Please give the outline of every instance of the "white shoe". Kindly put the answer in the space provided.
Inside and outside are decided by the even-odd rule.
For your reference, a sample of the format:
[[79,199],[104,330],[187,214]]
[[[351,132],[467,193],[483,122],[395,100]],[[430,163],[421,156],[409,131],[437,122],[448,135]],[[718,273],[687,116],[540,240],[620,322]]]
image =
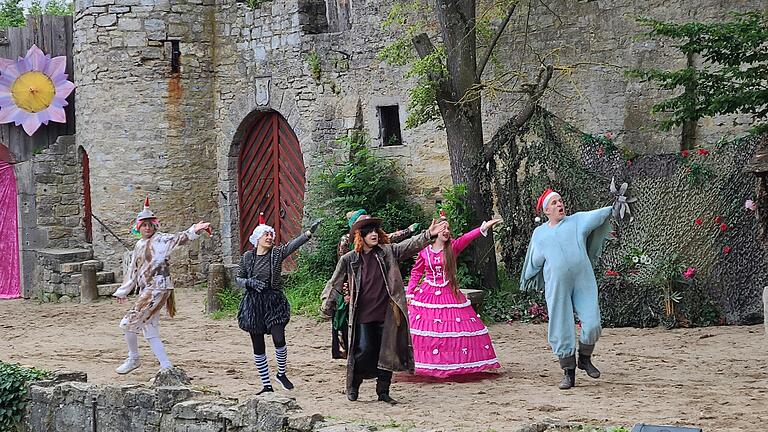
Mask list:
[[115,369],[115,372],[119,374],[126,374],[138,368],[141,364],[139,358],[127,358],[119,367]]

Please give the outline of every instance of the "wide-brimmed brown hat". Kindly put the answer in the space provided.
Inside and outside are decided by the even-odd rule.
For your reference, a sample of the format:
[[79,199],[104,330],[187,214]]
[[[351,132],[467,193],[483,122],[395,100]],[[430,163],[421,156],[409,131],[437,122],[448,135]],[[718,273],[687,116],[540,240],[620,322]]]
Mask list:
[[372,217],[366,214],[362,214],[364,215],[360,215],[350,229],[350,234],[352,234],[357,230],[359,230],[367,226],[374,225],[381,226],[383,219],[376,217]]

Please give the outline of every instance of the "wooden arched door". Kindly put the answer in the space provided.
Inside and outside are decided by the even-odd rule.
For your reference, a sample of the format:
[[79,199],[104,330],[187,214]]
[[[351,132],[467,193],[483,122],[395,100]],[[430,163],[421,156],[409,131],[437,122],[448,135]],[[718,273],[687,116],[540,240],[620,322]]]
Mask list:
[[276,231],[276,243],[283,243],[295,237],[300,233],[302,221],[305,186],[305,169],[302,152],[297,138],[287,121],[278,113],[273,111],[258,114],[247,130],[241,143],[238,162],[238,192],[240,223],[240,242],[241,254],[249,249],[250,244],[248,239],[253,230],[258,224],[258,214],[264,212],[266,220]]
[[83,205],[84,211],[83,218],[83,222],[85,233],[85,239],[87,243],[93,243],[92,226],[92,207],[91,200],[90,177],[90,168],[89,157],[85,149],[81,146],[79,150],[81,157],[82,172],[83,192]]

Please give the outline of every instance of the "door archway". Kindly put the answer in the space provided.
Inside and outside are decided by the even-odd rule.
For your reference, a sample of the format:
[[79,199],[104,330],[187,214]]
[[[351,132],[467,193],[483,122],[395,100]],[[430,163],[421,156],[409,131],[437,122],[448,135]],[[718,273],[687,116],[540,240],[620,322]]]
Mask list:
[[83,223],[85,234],[85,239],[87,243],[93,243],[92,224],[92,207],[91,200],[90,177],[90,168],[89,157],[85,149],[81,145],[78,150],[81,158],[83,190],[83,206],[84,210],[83,217]]
[[258,223],[258,214],[263,211],[267,223],[274,227],[276,234],[276,243],[284,243],[300,234],[303,215],[303,204],[305,188],[305,167],[303,161],[303,156],[298,139],[286,119],[274,110],[256,114],[245,132],[240,146],[238,158],[238,190],[240,252],[244,253],[250,246],[248,238]]

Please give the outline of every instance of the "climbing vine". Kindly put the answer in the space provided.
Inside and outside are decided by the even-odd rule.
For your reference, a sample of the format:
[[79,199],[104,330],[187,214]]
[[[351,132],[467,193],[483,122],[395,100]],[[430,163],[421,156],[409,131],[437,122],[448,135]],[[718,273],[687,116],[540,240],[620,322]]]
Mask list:
[[0,361],[0,430],[5,431],[10,431],[14,430],[21,420],[26,406],[27,388],[27,382],[49,378],[52,374],[48,371],[32,368],[28,368],[17,364],[13,364]]

